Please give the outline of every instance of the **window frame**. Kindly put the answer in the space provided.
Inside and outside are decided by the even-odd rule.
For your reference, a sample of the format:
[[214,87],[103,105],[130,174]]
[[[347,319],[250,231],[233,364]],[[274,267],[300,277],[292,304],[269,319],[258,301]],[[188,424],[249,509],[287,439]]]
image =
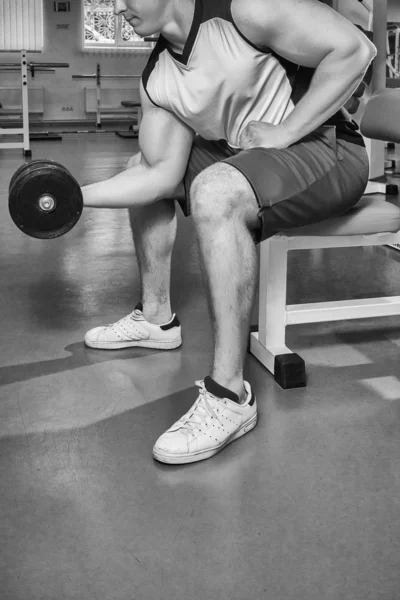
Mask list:
[[115,39],[112,43],[108,43],[92,41],[92,42],[85,39],[85,0],[81,0],[81,9],[82,25],[81,29],[82,33],[82,51],[85,53],[95,54],[99,53],[110,54],[150,54],[156,44],[153,42],[146,42],[143,40],[125,41],[122,37],[123,15],[114,15],[115,29]]

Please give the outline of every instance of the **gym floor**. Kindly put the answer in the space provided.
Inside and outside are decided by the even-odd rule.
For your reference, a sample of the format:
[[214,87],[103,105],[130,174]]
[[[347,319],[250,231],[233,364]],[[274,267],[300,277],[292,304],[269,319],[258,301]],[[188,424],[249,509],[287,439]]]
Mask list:
[[[394,600],[399,598],[400,562],[400,320],[394,317],[288,327],[287,345],[307,361],[308,388],[283,391],[255,358],[248,354],[245,374],[257,395],[260,421],[254,431],[209,460],[186,466],[166,466],[152,460],[153,442],[192,405],[198,393],[194,382],[208,374],[212,355],[212,338],[192,222],[178,211],[179,231],[173,257],[172,304],[183,325],[184,345],[176,351],[145,350],[97,351],[83,346],[84,333],[90,328],[115,321],[131,311],[140,298],[139,278],[126,211],[86,209],[76,228],[57,240],[41,241],[24,236],[9,219],[7,195],[9,179],[22,161],[19,149],[0,153],[0,263],[1,271],[0,402],[0,600],[292,600]],[[400,253],[389,249],[357,248],[303,251],[289,254],[288,303],[400,294]],[[129,156],[137,151],[137,141],[120,139],[111,134],[65,135],[62,142],[34,142],[33,158],[49,157],[64,164],[82,184],[106,178],[123,168]],[[400,159],[399,149],[389,157]]]

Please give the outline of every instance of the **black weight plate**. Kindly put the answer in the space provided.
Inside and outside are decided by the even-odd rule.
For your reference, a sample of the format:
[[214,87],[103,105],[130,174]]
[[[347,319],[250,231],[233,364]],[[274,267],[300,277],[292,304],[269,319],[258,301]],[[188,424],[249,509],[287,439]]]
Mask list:
[[31,161],[30,161],[21,165],[13,175],[10,181],[9,186],[9,194],[11,191],[11,189],[16,179],[27,169],[31,169],[37,166],[44,166],[48,164],[55,165],[62,169],[66,169],[62,165],[54,161],[47,159],[36,159]]
[[[17,227],[26,234],[32,237],[40,239],[53,239],[66,233],[74,226],[81,216],[83,205],[82,193],[78,183],[64,167],[60,168],[56,165],[47,163],[42,168],[38,165],[26,170],[15,180],[10,193],[9,204],[10,215]],[[47,194],[53,197],[56,203],[54,210],[48,213],[41,210],[39,206],[40,197]]]

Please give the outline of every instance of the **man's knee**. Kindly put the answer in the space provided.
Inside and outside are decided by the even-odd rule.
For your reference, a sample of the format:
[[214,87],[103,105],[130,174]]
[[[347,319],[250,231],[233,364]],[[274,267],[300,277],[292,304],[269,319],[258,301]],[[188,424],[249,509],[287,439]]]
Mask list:
[[197,176],[193,182],[190,190],[191,204],[191,211],[194,218],[198,220],[214,218],[228,218],[245,214],[249,209],[254,208],[257,213],[257,206],[253,190],[245,177],[235,168],[228,164],[220,162],[213,165],[205,169]]

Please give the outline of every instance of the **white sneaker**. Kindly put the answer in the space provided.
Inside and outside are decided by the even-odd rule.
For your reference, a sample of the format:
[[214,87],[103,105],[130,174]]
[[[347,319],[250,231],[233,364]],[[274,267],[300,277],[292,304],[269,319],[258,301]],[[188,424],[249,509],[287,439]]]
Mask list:
[[142,305],[138,304],[134,311],[117,322],[109,325],[92,329],[86,333],[84,340],[86,345],[92,348],[103,349],[119,349],[131,347],[139,347],[159,349],[175,349],[182,345],[181,328],[179,320],[175,314],[173,314],[171,320],[164,325],[158,325],[150,323],[146,320],[142,312]]
[[[160,462],[171,464],[183,464],[195,462],[209,458],[217,453],[230,443],[249,432],[257,425],[257,404],[249,383],[245,381],[244,385],[247,393],[247,398],[245,404],[240,404],[230,399],[237,396],[208,377],[203,381],[195,381],[200,388],[200,395],[190,410],[159,438],[153,448],[153,457]],[[226,393],[227,397],[219,397]]]

